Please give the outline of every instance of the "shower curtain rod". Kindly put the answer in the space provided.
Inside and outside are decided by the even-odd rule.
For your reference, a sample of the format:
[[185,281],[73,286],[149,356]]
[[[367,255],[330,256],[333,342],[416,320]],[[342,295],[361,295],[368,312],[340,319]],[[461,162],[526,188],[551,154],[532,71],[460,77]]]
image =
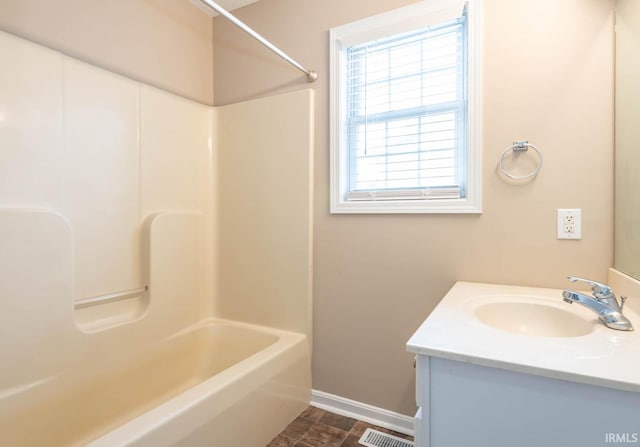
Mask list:
[[265,38],[212,0],[199,0],[203,3],[213,9],[236,25],[276,54],[304,73],[306,74],[308,82],[314,82],[318,76],[316,72],[308,69],[303,66],[281,50]]

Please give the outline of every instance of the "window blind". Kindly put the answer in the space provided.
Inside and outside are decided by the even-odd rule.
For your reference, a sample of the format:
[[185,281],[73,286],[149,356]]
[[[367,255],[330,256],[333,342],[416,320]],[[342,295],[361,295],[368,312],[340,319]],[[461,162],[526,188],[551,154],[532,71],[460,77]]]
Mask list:
[[346,72],[348,172],[347,200],[416,200],[464,197],[466,172],[466,47],[465,16],[464,12],[461,17],[444,23],[351,46],[346,49]]

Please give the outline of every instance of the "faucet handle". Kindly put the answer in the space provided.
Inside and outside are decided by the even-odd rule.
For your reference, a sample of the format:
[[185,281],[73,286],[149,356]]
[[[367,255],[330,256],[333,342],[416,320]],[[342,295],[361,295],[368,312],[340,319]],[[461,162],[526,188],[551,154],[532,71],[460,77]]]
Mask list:
[[605,284],[601,283],[592,280],[571,276],[567,276],[568,280],[572,282],[583,282],[588,284],[591,286],[594,297],[601,299],[606,299],[616,297],[611,287]]
[[625,296],[620,296],[620,313],[622,314],[625,303],[627,299],[627,297]]

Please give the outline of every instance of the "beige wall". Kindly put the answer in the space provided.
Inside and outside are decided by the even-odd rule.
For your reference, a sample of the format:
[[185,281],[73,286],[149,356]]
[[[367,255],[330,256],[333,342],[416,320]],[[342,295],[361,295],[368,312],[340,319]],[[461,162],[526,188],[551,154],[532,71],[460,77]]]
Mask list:
[[64,0],[52,1],[30,0],[1,0],[0,5],[0,29],[44,45],[90,63],[203,103],[211,104],[213,100],[212,67],[211,18],[185,0]]
[[[412,2],[408,0],[262,0],[235,13],[307,66],[318,71],[320,78],[312,87],[316,90],[316,112],[314,282],[314,388],[407,414],[415,412],[412,357],[404,352],[404,343],[457,279],[538,286],[565,287],[568,273],[606,281],[607,268],[612,264],[613,226],[612,146],[613,132],[613,0],[485,0],[483,142],[484,211],[482,215],[329,215],[328,78],[328,30],[332,27]],[[247,38],[220,17],[214,20],[214,86],[217,104],[226,104],[272,92],[306,87],[303,76]],[[500,152],[515,139],[527,139],[541,149],[546,159],[538,179],[524,186],[510,186],[501,181],[495,171]],[[583,208],[583,240],[558,242],[555,237],[555,214],[558,207]]]

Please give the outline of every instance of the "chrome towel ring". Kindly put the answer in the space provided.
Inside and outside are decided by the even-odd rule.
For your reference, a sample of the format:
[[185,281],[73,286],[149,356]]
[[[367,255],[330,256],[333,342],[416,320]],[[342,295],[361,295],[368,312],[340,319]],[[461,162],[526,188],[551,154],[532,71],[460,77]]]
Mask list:
[[[503,174],[512,179],[519,180],[527,179],[536,176],[541,169],[543,162],[543,157],[541,151],[534,145],[527,142],[529,141],[515,141],[513,144],[505,149],[502,154],[499,161],[499,167]],[[538,161],[537,165],[532,172],[522,176],[518,176],[508,172],[504,166],[504,160],[506,156],[510,151],[519,152],[526,152],[528,148],[532,148],[537,153]]]

